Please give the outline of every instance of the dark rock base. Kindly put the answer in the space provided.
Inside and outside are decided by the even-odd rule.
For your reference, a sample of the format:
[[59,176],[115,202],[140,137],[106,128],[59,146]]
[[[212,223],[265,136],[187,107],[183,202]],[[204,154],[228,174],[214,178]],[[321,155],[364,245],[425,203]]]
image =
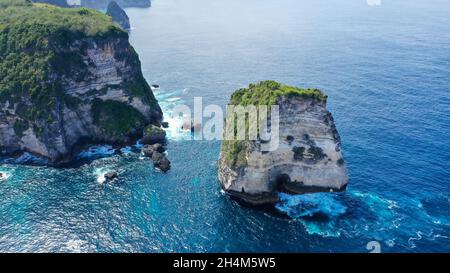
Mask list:
[[258,207],[265,206],[272,206],[276,203],[280,201],[278,195],[279,192],[284,192],[290,194],[303,194],[325,192],[342,192],[346,190],[347,184],[341,188],[337,188],[321,187],[311,186],[295,185],[296,183],[285,183],[283,188],[278,191],[270,193],[269,192],[265,193],[257,194],[251,194],[229,190],[223,190],[234,199],[249,205]]

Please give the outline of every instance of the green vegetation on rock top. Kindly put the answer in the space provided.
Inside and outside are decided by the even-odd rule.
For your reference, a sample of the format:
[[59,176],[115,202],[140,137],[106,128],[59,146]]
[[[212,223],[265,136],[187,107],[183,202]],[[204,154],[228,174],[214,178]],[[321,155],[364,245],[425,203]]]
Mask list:
[[149,134],[150,135],[156,133],[165,133],[165,131],[161,128],[154,125],[150,125],[145,128],[145,134]]
[[233,105],[276,105],[279,97],[284,96],[290,97],[291,96],[297,96],[305,98],[310,98],[315,99],[319,101],[327,101],[327,96],[323,92],[317,89],[303,89],[286,85],[281,84],[275,81],[267,80],[269,81],[263,81],[256,84],[250,84],[248,88],[243,88],[239,89],[233,93],[231,99],[230,104]]

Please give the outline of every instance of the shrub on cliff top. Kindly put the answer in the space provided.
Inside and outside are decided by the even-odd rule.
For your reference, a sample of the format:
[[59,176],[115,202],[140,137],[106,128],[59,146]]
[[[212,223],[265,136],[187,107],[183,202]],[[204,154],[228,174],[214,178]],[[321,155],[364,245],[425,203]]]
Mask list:
[[243,88],[239,89],[232,94],[230,105],[274,105],[278,103],[278,98],[282,96],[297,96],[305,98],[310,98],[315,99],[319,101],[327,101],[327,96],[323,92],[317,89],[304,89],[290,86],[279,83],[275,81],[267,80],[269,81],[263,81],[256,84],[250,84],[247,88]]

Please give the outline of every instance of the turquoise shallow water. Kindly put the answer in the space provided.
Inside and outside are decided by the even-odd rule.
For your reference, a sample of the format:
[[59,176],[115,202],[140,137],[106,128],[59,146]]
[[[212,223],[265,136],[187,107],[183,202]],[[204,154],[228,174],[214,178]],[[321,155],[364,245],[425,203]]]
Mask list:
[[[370,6],[363,0],[336,1],[257,0],[154,0],[152,9],[127,9],[133,28],[129,39],[140,55],[145,76],[149,82],[162,85],[155,93],[168,118],[172,108],[179,103],[193,104],[193,96],[202,96],[205,103],[225,105],[232,91],[254,81],[272,79],[293,85],[322,88],[329,96],[329,104],[342,138],[344,151],[350,174],[350,184],[347,192],[338,194],[325,193],[301,196],[282,195],[276,210],[290,216],[286,217],[241,206],[222,194],[217,179],[217,165],[220,143],[216,141],[183,141],[173,133],[167,150],[173,168],[167,175],[155,171],[149,162],[131,149],[125,149],[123,155],[113,155],[108,147],[93,148],[80,157],[81,167],[58,169],[38,165],[32,166],[2,161],[0,172],[7,172],[7,179],[0,181],[0,251],[199,252],[367,252],[366,246],[369,241],[378,241],[383,252],[450,251],[450,43],[450,1],[436,0],[430,1],[382,0],[381,6]],[[109,170],[119,170],[120,180],[103,186],[98,177]]]

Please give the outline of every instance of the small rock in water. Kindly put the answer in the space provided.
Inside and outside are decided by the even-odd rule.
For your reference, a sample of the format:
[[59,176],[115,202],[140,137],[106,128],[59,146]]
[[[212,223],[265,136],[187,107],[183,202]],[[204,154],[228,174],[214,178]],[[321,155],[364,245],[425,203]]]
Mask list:
[[6,178],[6,175],[4,173],[0,172],[0,180],[2,180]]
[[165,150],[164,146],[160,143],[157,143],[153,144],[147,144],[143,146],[142,151],[144,155],[145,156],[150,158],[153,162],[155,167],[160,169],[161,171],[166,172],[170,169],[171,165],[170,161],[168,160],[164,154]]
[[144,156],[148,157],[152,157],[153,154],[155,150],[154,151],[153,145],[144,145],[143,149],[142,147],[142,151],[144,155]]
[[104,177],[106,182],[111,181],[116,178],[118,177],[118,173],[113,171],[111,172],[107,172],[109,173],[104,174]]
[[161,171],[166,172],[169,170],[170,170],[171,164],[169,160],[165,157],[165,155],[159,152],[155,151],[152,156],[152,160],[154,164],[154,166],[160,169]]
[[162,122],[161,125],[163,128],[168,128],[169,127],[169,123],[167,122]]
[[151,85],[151,87],[156,89],[160,88],[160,86],[156,84],[152,84],[154,85]]
[[186,121],[184,121],[181,127],[182,130],[189,130],[191,128],[192,122]]
[[202,125],[198,123],[196,124],[194,124],[191,128],[191,132],[195,133],[199,132],[198,133],[202,131]]
[[153,153],[156,152],[162,153],[166,151],[165,150],[162,144],[156,143],[157,144],[149,145],[144,145],[142,151],[144,155],[144,156],[148,157],[152,157]]
[[158,143],[156,144],[154,144],[153,147],[154,151],[156,151],[160,153],[164,153],[165,151],[165,150],[162,144]]
[[184,122],[181,128],[183,130],[190,130],[192,133],[201,132],[202,128],[202,125],[199,123],[194,124],[194,123],[192,120],[189,125],[189,122]]
[[147,144],[152,145],[156,143],[163,143],[165,142],[166,132],[162,129],[160,127],[153,125],[149,125],[144,131],[144,135],[142,141],[143,144]]

